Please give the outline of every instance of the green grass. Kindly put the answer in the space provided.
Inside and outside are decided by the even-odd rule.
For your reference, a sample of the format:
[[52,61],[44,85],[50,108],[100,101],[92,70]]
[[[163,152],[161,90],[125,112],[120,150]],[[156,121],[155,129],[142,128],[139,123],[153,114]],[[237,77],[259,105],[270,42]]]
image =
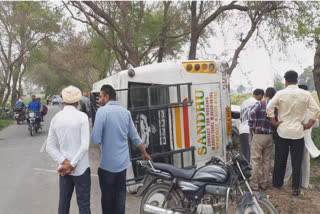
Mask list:
[[11,119],[0,119],[0,130],[8,126],[13,123],[13,120]]

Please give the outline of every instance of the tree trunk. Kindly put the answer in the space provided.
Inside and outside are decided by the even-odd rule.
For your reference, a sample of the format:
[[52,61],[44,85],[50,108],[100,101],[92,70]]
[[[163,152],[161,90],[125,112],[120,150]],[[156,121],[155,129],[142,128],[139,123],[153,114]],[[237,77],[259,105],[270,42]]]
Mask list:
[[163,2],[164,4],[164,15],[163,17],[164,27],[163,27],[161,36],[159,49],[158,54],[158,63],[162,62],[164,57],[165,51],[165,47],[166,37],[168,29],[168,12],[170,5],[171,2],[169,1],[167,2]]
[[314,81],[315,86],[319,100],[320,102],[320,38],[317,38],[316,41],[316,49],[314,59],[314,67],[313,71]]
[[188,59],[191,60],[195,60],[196,58],[197,48],[197,44],[199,39],[199,35],[195,35],[197,34],[193,31],[192,30],[191,35],[190,44],[189,55]]
[[191,60],[197,59],[196,58],[197,45],[199,38],[200,34],[198,31],[198,27],[199,27],[198,23],[197,14],[197,1],[192,1],[191,4],[190,8],[191,10],[191,33],[190,44],[189,55],[188,59]]
[[17,86],[20,70],[20,66],[18,67],[13,71],[13,75],[12,82],[13,82],[12,87],[11,102],[11,106],[13,107],[18,99],[17,100],[18,96],[18,93]]

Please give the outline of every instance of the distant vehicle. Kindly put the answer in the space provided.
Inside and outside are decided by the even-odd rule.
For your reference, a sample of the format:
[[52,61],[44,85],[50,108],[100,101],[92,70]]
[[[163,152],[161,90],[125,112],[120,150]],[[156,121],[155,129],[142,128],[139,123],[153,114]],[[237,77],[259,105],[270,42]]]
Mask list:
[[55,105],[58,104],[56,105],[63,104],[63,99],[58,95],[54,95],[52,99],[52,105]]
[[25,113],[25,109],[27,108],[23,107],[14,107],[13,110],[15,119],[16,119],[18,125],[23,122],[24,122],[26,118]]
[[12,113],[8,107],[0,107],[0,118],[2,116],[6,118],[7,119],[12,118],[13,117]]
[[34,134],[40,132],[38,131],[43,129],[42,128],[40,122],[41,121],[39,112],[34,112],[30,111],[29,113],[28,111],[28,118],[29,122],[28,129],[30,133],[31,136],[34,136]]

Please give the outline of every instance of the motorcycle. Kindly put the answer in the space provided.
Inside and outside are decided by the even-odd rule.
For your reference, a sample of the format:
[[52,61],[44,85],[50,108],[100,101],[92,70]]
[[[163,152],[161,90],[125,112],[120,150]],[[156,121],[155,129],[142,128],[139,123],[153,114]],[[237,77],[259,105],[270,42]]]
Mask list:
[[8,119],[12,118],[12,114],[9,108],[5,107],[0,107],[0,113],[3,112],[5,113],[5,117]]
[[41,130],[42,130],[41,124],[40,123],[41,119],[39,114],[37,114],[41,112],[30,112],[29,110],[28,115],[28,119],[29,123],[28,128],[29,131],[31,136],[32,136],[36,133],[37,133]]
[[154,163],[150,161],[137,161],[146,171],[146,175],[143,181],[143,185],[138,191],[138,195],[143,196],[140,208],[140,214],[180,214],[184,213],[191,214],[215,214],[230,213],[229,204],[230,200],[237,201],[236,214],[263,214],[267,213],[272,214],[277,214],[278,212],[263,193],[252,191],[248,181],[251,176],[251,166],[245,158],[240,154],[233,154],[231,143],[227,147],[228,156],[230,160],[226,162],[220,157],[212,157],[203,167],[196,169],[180,169],[168,164],[160,163]]
[[14,116],[16,120],[18,125],[24,121],[26,120],[25,112],[25,108],[23,107],[16,107],[12,110],[15,112]]

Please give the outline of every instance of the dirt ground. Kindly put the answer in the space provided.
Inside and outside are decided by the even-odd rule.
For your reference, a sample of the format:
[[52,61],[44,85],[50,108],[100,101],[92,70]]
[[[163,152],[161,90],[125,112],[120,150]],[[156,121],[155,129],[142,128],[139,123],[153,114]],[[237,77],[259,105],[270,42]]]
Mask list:
[[280,214],[315,214],[320,213],[320,202],[319,204],[320,198],[320,159],[312,160],[311,167],[311,173],[310,184],[312,185],[312,189],[301,189],[302,195],[298,197],[292,197],[292,191],[291,186],[285,186],[279,190],[280,189],[272,188],[266,191],[266,194],[269,195],[269,199],[276,208]]

